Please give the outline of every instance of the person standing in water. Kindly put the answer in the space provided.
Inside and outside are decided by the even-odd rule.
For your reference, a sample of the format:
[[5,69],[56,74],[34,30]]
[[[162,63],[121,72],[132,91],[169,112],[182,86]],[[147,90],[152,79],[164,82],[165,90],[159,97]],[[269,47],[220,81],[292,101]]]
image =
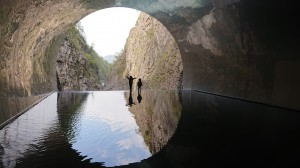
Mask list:
[[137,78],[133,78],[132,76],[129,77],[125,76],[128,78],[129,82],[130,92],[132,92],[132,88],[133,80]]
[[141,94],[141,90],[142,84],[141,78],[140,77],[137,84],[138,88],[138,94]]

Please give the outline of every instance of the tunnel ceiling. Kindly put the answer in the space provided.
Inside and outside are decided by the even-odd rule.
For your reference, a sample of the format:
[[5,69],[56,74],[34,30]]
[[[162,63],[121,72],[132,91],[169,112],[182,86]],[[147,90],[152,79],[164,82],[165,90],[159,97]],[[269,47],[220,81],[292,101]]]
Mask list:
[[114,1],[110,0],[60,0],[56,1],[46,0],[1,0],[0,26],[1,34],[1,55],[2,59],[1,64],[2,77],[1,85],[6,88],[0,92],[10,91],[14,90],[20,94],[30,95],[34,92],[40,92],[39,89],[32,91],[32,85],[36,82],[42,82],[46,83],[49,78],[46,74],[47,69],[42,66],[45,58],[45,52],[47,47],[57,38],[83,17],[97,10],[110,7],[129,7],[143,11],[153,16],[162,22],[168,28],[175,33],[181,29],[181,24],[187,25],[201,17],[198,12],[203,13],[201,9],[207,6],[211,6],[211,2],[206,0],[181,1],[173,0],[164,1],[118,0]]

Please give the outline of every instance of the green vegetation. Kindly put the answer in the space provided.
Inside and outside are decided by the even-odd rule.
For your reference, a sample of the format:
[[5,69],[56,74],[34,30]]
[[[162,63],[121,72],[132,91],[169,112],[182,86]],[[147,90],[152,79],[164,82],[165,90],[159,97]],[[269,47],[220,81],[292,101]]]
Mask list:
[[84,36],[77,27],[79,26],[73,26],[69,31],[67,34],[68,37],[70,41],[75,47],[76,48],[79,50],[83,49],[82,48],[86,50],[84,47],[88,47],[88,45],[87,44]]
[[87,61],[89,65],[91,70],[95,72],[91,73],[92,74],[98,74],[102,80],[104,80],[108,79],[108,75],[110,70],[110,64],[106,61],[93,49],[93,45],[89,46],[86,41],[84,32],[82,26],[78,23],[77,25],[71,28],[67,34],[68,37],[73,46],[78,49],[83,54]]
[[109,72],[113,73],[119,77],[123,77],[125,71],[126,65],[126,59],[125,52],[123,49],[122,51],[118,53],[115,60],[114,61],[111,66],[111,71]]

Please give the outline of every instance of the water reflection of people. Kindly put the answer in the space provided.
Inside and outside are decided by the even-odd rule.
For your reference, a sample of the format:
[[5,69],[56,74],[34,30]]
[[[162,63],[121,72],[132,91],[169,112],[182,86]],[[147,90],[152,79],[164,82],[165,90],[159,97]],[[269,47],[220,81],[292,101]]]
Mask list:
[[125,76],[128,78],[129,82],[130,92],[132,92],[132,88],[133,80],[137,78],[133,78],[132,76],[129,77]]
[[138,103],[141,103],[142,97],[140,93],[139,92],[137,97]]
[[128,100],[128,104],[126,104],[126,106],[130,106],[130,107],[136,104],[133,102],[132,93],[133,92],[130,92]]
[[140,77],[137,84],[138,88],[138,94],[142,93],[141,92],[141,88],[142,84],[141,79]]

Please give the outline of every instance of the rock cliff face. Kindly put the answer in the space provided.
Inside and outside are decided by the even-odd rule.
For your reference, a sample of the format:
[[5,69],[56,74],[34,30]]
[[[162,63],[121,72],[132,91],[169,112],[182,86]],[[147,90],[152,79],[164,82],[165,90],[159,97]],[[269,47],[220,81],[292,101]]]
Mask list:
[[[57,72],[57,76],[58,90],[84,90],[82,91],[89,90],[100,89],[101,87],[99,78],[92,78],[90,81],[87,77],[88,73],[88,69],[89,67],[86,59],[76,48],[72,48],[72,46],[68,38],[66,38],[61,47],[57,58],[57,64],[56,68]],[[90,85],[93,84],[93,86]]]
[[126,56],[124,51],[122,51],[117,57],[114,63],[112,64],[110,74],[109,73],[108,85],[106,86],[106,90],[118,90],[129,89],[128,85],[128,81],[126,77],[124,77],[124,74],[126,66]]
[[138,19],[135,27],[131,30],[125,46],[124,52],[120,54],[120,55],[112,68],[112,72],[110,75],[110,83],[109,85],[110,89],[128,89],[126,76],[131,76],[142,79],[143,84],[143,88],[160,89],[177,89],[181,87],[181,80],[183,67],[179,49],[174,39],[168,31],[158,20],[142,12]]
[[86,43],[83,37],[80,35],[78,30],[74,26],[67,34],[67,36],[60,47],[57,57],[56,72],[57,70],[57,84],[59,90],[76,90],[80,91],[91,90],[103,90],[104,84],[107,78],[107,73],[109,68],[109,64],[98,56],[98,54],[90,47]]

